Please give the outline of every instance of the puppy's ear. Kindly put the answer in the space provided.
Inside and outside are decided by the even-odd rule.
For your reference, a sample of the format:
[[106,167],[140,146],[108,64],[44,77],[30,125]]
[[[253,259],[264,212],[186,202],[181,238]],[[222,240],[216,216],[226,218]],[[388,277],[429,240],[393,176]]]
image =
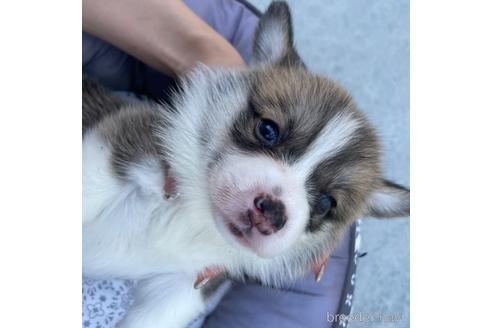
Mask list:
[[410,215],[410,191],[406,188],[390,181],[386,180],[382,180],[380,187],[373,193],[369,200],[366,215],[376,218],[382,218],[405,217]]
[[265,65],[265,64],[289,66],[298,65],[305,67],[305,66],[294,47],[292,22],[289,7],[284,1],[275,1],[270,4],[267,10],[262,16],[256,31],[253,49],[252,65]]

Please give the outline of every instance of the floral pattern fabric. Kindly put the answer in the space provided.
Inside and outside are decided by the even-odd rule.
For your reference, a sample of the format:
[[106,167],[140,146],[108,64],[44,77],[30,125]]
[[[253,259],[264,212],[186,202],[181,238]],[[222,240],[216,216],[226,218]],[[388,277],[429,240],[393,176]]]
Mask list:
[[83,298],[83,312],[82,310],[83,321],[82,328],[110,328],[115,327],[116,323],[122,319],[126,311],[133,301],[132,294],[132,290],[135,282],[126,280],[113,280],[109,281],[88,279],[84,278],[82,290]]

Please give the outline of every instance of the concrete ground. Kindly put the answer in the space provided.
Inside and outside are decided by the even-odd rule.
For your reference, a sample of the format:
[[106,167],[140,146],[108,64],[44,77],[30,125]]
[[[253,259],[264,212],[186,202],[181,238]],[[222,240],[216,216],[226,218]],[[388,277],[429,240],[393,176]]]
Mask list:
[[[295,37],[298,50],[308,66],[314,71],[326,74],[339,81],[350,90],[359,106],[378,128],[383,139],[386,153],[385,164],[386,176],[401,184],[409,186],[409,0],[377,1],[349,0],[309,0],[305,1],[289,1],[293,13]],[[359,261],[352,313],[371,317],[363,322],[351,322],[350,327],[374,328],[379,327],[409,327],[409,219],[385,221],[365,219],[362,226],[362,251],[369,254]],[[270,1],[266,0],[251,0],[259,9],[264,10]],[[380,316],[395,316],[394,322],[384,322]]]

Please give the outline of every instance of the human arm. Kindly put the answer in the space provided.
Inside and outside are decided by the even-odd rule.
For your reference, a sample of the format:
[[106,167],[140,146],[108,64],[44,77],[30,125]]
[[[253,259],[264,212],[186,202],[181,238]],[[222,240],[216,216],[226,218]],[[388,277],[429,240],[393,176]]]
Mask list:
[[192,11],[181,0],[107,0],[103,1],[93,0],[83,0],[83,30],[110,43],[159,71],[168,75],[175,76],[186,72],[199,62],[212,66],[236,66],[243,65],[244,61],[234,47]]

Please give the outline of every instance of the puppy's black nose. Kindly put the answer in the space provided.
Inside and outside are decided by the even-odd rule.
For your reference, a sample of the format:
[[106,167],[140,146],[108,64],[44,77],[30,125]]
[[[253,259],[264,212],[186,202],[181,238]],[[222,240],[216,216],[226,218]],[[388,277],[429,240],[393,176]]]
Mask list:
[[287,219],[285,213],[285,206],[282,201],[274,199],[271,195],[265,194],[261,194],[254,199],[254,205],[258,212],[262,213],[257,216],[257,220],[254,224],[262,234],[268,235],[279,230],[283,228],[285,224]]

